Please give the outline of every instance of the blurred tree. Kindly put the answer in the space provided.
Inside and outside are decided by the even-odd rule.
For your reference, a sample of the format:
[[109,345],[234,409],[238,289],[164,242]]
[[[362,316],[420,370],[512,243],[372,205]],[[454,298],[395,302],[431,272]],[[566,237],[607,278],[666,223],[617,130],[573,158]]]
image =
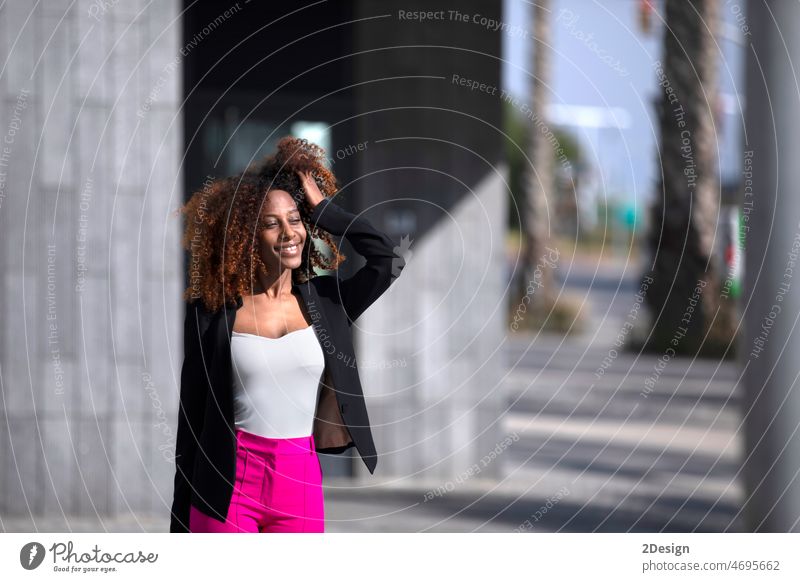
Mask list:
[[510,230],[520,232],[521,226],[520,213],[523,207],[523,199],[522,178],[527,164],[525,148],[525,131],[526,122],[521,113],[509,102],[503,100],[504,130],[507,136],[505,143],[505,151],[509,166],[508,186],[511,194],[512,202],[509,206],[508,223]]
[[518,297],[524,297],[534,280],[536,291],[530,299],[528,310],[539,314],[549,312],[554,303],[554,277],[552,268],[537,268],[537,264],[548,255],[547,247],[553,234],[551,230],[554,220],[555,205],[548,203],[547,196],[554,197],[554,149],[547,136],[553,135],[548,125],[547,112],[548,98],[547,94],[550,76],[550,13],[550,0],[541,0],[533,4],[531,12],[533,37],[530,47],[532,52],[530,59],[534,68],[529,78],[532,118],[527,126],[527,146],[530,163],[526,164],[523,185],[524,196],[522,207],[522,276],[518,278]]
[[556,216],[551,221],[551,234],[574,243],[581,234],[579,230],[581,213],[587,211],[585,207],[586,201],[580,199],[580,181],[583,162],[579,143],[568,131],[553,128],[553,134],[559,146],[558,155],[562,161],[555,166],[554,171],[555,188],[551,197],[555,202],[551,206],[551,216]]
[[[706,341],[713,352],[714,342],[705,337],[718,313],[720,301],[721,270],[713,246],[717,223],[719,189],[717,171],[713,112],[717,96],[717,66],[718,50],[714,38],[718,20],[718,0],[665,0],[664,65],[657,70],[662,91],[658,113],[661,144],[658,163],[662,169],[658,193],[652,206],[648,244],[653,256],[653,282],[649,287],[646,297],[653,319],[653,329],[645,349],[661,351],[671,348],[678,353],[693,353]],[[697,302],[692,299],[698,286],[702,291]]]
[[[508,223],[510,230],[519,232],[522,230],[520,213],[524,211],[527,192],[525,187],[529,163],[525,146],[527,139],[527,129],[530,122],[521,112],[510,103],[504,101],[504,131],[507,136],[505,144],[505,151],[509,166],[508,186],[512,200],[509,209]],[[577,194],[578,185],[584,161],[581,147],[577,139],[566,131],[554,127],[553,134],[561,147],[561,152],[568,162],[568,166],[561,166],[555,172],[554,176],[559,179],[554,191],[562,203],[557,220],[551,221],[554,234],[573,236],[573,228],[560,229],[563,220],[572,222],[576,221],[575,210],[569,212],[563,209],[565,206],[574,207]],[[564,201],[567,196],[572,200]]]

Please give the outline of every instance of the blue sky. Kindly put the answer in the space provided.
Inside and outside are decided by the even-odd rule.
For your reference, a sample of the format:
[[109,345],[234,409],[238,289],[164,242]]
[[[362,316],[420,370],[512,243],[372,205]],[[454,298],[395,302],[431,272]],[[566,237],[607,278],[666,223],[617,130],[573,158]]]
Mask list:
[[[552,42],[554,47],[551,84],[551,101],[560,113],[550,120],[556,125],[564,123],[564,127],[578,137],[595,170],[596,195],[618,197],[642,203],[651,197],[655,188],[658,169],[655,150],[658,131],[653,115],[652,102],[659,94],[654,64],[661,59],[663,27],[658,16],[654,16],[650,34],[640,31],[638,20],[638,2],[631,0],[556,0],[551,7]],[[721,146],[720,167],[724,178],[736,178],[740,171],[741,96],[735,89],[742,93],[743,36],[739,27],[745,14],[733,3],[719,3],[724,25],[719,40],[724,56],[720,64],[720,85],[726,112],[717,129]],[[502,33],[505,63],[502,72],[503,87],[527,102],[526,94],[529,42],[521,33]],[[526,0],[504,0],[504,19],[512,25],[526,28],[532,36],[528,13],[532,4]],[[663,1],[656,1],[657,9],[662,10]],[[623,127],[613,127],[618,120]]]

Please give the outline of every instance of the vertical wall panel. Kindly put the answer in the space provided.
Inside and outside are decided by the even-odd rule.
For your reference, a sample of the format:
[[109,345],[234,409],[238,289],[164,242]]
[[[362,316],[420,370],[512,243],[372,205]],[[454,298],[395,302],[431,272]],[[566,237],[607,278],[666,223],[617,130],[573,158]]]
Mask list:
[[[178,1],[109,3],[56,1],[39,4],[12,0],[0,8],[1,52],[10,55],[2,80],[1,133],[14,135],[0,204],[3,330],[0,341],[3,405],[0,451],[0,517],[28,518],[32,526],[47,516],[47,523],[66,530],[71,515],[101,519],[121,513],[151,511],[168,512],[159,498],[170,494],[174,467],[153,444],[165,444],[161,428],[156,427],[152,386],[158,386],[166,419],[172,424],[176,401],[175,368],[180,365],[182,256],[178,241],[179,219],[167,220],[166,213],[181,197],[174,186],[182,184],[180,125],[171,128],[163,121],[179,115],[180,70],[164,77],[156,114],[137,116],[139,105],[154,83],[153,72],[174,61],[181,28],[164,20],[166,14],[179,15]],[[153,30],[159,26],[164,38],[153,45]],[[156,187],[147,182],[155,174],[161,183]],[[164,141],[160,150],[151,147],[154,141]]]

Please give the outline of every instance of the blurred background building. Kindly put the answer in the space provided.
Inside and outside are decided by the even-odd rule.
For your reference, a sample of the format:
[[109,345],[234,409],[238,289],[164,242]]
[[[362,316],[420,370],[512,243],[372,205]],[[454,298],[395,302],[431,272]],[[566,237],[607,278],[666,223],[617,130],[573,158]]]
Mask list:
[[[289,132],[325,146],[342,187],[337,200],[412,246],[413,257],[403,275],[405,287],[389,292],[359,320],[356,343],[380,460],[380,478],[453,477],[494,447],[499,437],[501,353],[488,356],[503,338],[502,283],[506,205],[500,102],[449,81],[454,74],[499,87],[501,37],[480,27],[399,19],[394,6],[375,7],[366,2],[328,2],[289,10],[281,4],[166,2],[7,4],[0,10],[6,42],[5,104],[10,105],[23,89],[28,90],[15,136],[2,215],[6,245],[4,294],[7,307],[2,364],[4,387],[2,516],[60,517],[57,528],[68,529],[69,516],[105,517],[168,514],[171,494],[178,381],[182,356],[184,257],[178,242],[182,226],[173,211],[207,179],[237,173],[272,151],[277,140]],[[350,455],[323,457],[325,477],[353,477],[366,469]],[[357,255],[346,246],[345,276],[359,267]],[[420,2],[398,5],[403,10],[428,9]],[[482,13],[499,21],[500,5]],[[396,48],[433,40],[443,45]]]
[[[357,322],[356,347],[380,459],[380,475],[397,479],[422,474],[450,479],[497,442],[500,401],[500,355],[485,358],[504,336],[503,312],[496,308],[502,298],[506,204],[500,101],[450,81],[453,74],[500,87],[500,36],[459,22],[421,21],[400,17],[397,11],[431,10],[428,3],[327,2],[291,14],[282,4],[263,4],[217,28],[207,42],[199,42],[204,29],[218,17],[218,3],[194,3],[182,16],[184,39],[199,39],[185,60],[186,192],[200,188],[204,176],[236,173],[273,150],[278,139],[289,132],[325,146],[342,187],[336,199],[348,209],[363,213],[397,240],[408,239],[413,256],[403,274],[404,285],[392,289]],[[329,476],[367,472],[362,462],[352,463],[353,448],[348,456],[325,456],[323,471]],[[501,20],[500,4],[488,10],[478,2],[458,8]],[[350,256],[341,272],[345,277],[360,266],[354,251]]]

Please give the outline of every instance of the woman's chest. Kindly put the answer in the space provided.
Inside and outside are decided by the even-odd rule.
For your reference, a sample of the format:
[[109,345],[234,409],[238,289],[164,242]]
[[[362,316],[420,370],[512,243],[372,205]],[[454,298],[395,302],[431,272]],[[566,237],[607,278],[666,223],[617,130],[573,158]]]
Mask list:
[[256,300],[251,297],[244,297],[242,306],[235,312],[232,331],[239,333],[244,333],[277,339],[297,331],[307,328],[311,325],[311,319],[306,316],[302,300],[295,293],[288,297],[276,300]]

